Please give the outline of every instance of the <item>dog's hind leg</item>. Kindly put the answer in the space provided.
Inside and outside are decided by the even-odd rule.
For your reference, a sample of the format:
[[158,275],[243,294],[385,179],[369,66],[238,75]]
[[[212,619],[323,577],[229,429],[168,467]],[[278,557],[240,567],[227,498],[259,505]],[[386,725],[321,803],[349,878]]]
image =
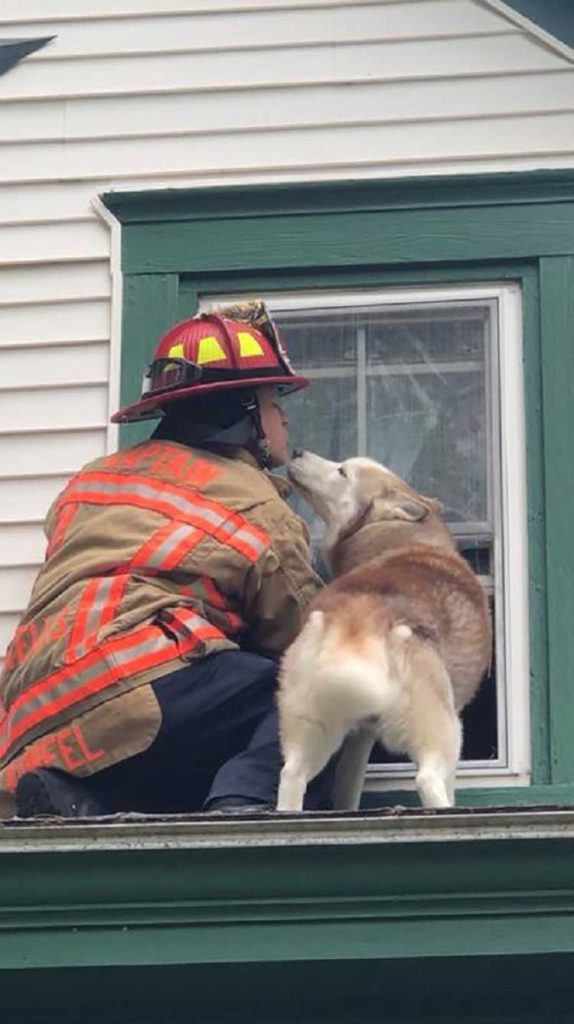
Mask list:
[[281,772],[277,801],[277,811],[301,811],[308,782],[303,766],[294,760],[285,764]]
[[417,764],[416,786],[423,806],[430,808],[451,807],[454,803],[454,789],[456,769],[461,747],[461,725],[454,708],[442,707],[435,708],[428,724],[427,735],[418,737],[418,742],[412,750],[412,755]]
[[[450,806],[454,806],[455,802],[456,767],[456,763],[454,768],[447,778],[446,783],[447,795]],[[460,755],[460,748],[461,744],[459,744],[459,752],[457,756],[457,762]],[[460,722],[459,727],[460,729]]]
[[417,765],[416,785],[423,807],[442,808],[451,806],[454,802],[454,781],[461,748],[461,724],[455,709],[449,675],[444,664],[437,651],[430,644],[413,637],[405,648],[401,671],[404,682],[410,693],[409,735],[408,752]]
[[339,810],[357,810],[359,806],[366,769],[374,741],[373,734],[365,730],[361,730],[349,735],[344,742],[341,754],[337,765],[334,795],[334,809]]
[[446,762],[444,756],[435,752],[428,752],[420,758],[416,779],[416,786],[423,806],[429,808],[448,808],[454,804],[454,790],[453,779],[450,767]]
[[304,798],[308,783],[323,769],[342,742],[342,735],[331,733],[327,735],[326,730],[312,720],[300,718],[286,720],[284,716],[282,720],[282,746],[284,762],[280,777],[277,804],[277,811],[302,811]]

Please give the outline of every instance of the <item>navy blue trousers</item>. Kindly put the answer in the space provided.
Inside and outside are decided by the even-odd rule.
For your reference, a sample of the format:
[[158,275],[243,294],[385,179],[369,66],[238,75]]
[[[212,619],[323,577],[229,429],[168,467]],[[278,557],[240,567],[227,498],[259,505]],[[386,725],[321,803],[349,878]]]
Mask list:
[[[200,810],[216,798],[234,796],[275,805],[281,762],[276,705],[277,665],[270,660],[255,654],[239,651],[225,651],[211,655],[175,672],[161,677],[152,684],[162,712],[162,723],[158,736],[146,751],[83,780],[106,814],[121,811],[140,811],[150,813],[179,813]],[[330,807],[334,768],[332,763],[309,785],[305,805],[307,809],[324,809]]]

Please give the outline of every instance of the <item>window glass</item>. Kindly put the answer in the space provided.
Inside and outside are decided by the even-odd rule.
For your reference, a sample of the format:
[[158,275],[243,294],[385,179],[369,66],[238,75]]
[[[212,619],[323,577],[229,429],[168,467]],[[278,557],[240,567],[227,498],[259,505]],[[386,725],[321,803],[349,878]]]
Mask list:
[[[465,303],[391,306],[277,311],[275,315],[296,369],[312,378],[312,387],[294,394],[288,405],[293,446],[308,448],[334,461],[362,453],[384,464],[410,482],[419,492],[441,499],[445,516],[459,538],[459,548],[493,595],[493,456],[496,450],[495,425],[492,420],[493,398],[492,303],[480,304]],[[498,719],[497,681],[494,669],[482,685],[478,698],[465,710],[463,759],[488,762],[498,759],[500,723]],[[316,547],[324,529],[306,502],[294,495],[297,511],[308,521]],[[371,760],[377,765],[403,761],[376,747]],[[315,551],[319,569],[324,571],[319,550]]]
[[[488,504],[489,487],[487,401],[487,381],[489,377],[489,308],[482,306],[437,310],[346,310],[279,313],[277,317],[296,368],[313,378],[313,387],[292,397],[289,406],[293,444],[311,448],[332,460],[363,453],[387,465],[423,493],[441,497],[449,522],[481,524],[485,532],[493,519]],[[308,509],[301,506],[301,512],[309,518]]]

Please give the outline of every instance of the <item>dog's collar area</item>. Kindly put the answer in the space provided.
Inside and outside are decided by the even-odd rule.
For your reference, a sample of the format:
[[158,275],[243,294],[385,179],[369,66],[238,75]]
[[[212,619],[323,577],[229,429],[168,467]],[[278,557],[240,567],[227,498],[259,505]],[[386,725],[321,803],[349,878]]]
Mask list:
[[342,529],[337,535],[332,548],[334,548],[352,536],[359,532],[364,526],[368,524],[368,517],[373,507],[373,502],[368,502],[357,513]]
[[246,846],[295,846],[383,844],[390,843],[478,841],[493,840],[574,838],[574,806],[536,806],[515,807],[454,808],[436,811],[419,808],[392,807],[354,812],[316,812],[290,813],[266,812],[242,815],[208,814],[152,816],[129,814],[90,819],[11,819],[0,823],[0,853],[108,849],[151,849]]

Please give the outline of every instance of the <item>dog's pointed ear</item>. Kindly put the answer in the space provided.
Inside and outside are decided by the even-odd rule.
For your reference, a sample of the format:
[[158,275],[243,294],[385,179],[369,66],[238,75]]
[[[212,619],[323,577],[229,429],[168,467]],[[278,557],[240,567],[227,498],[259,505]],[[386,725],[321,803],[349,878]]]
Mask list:
[[429,511],[437,515],[442,515],[444,508],[442,503],[437,499],[431,497],[421,496],[421,498],[424,503],[428,507]]
[[392,518],[399,519],[408,522],[418,522],[424,520],[429,514],[430,510],[426,501],[404,495],[398,495],[389,501],[389,505],[392,512]]

